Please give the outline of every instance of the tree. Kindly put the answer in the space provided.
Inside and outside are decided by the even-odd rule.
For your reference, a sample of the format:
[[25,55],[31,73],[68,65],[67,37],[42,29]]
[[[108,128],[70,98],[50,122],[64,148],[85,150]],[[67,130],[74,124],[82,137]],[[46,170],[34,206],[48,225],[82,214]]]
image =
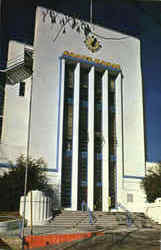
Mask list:
[[[24,193],[25,172],[26,168],[26,159],[22,154],[17,160],[16,165],[12,165],[14,164],[10,162],[10,170],[7,172],[2,176],[0,176],[0,210],[14,211],[18,211],[19,208],[20,198]],[[28,161],[28,171],[27,188],[27,192],[31,190],[35,190],[37,189],[43,191],[50,191],[50,189],[48,185],[47,184],[47,180],[45,172],[46,166],[46,164],[42,158],[36,160],[36,159],[29,158]]]
[[156,198],[161,197],[161,162],[151,170],[148,170],[148,174],[143,179],[141,184],[145,191],[147,198],[148,202],[154,202]]

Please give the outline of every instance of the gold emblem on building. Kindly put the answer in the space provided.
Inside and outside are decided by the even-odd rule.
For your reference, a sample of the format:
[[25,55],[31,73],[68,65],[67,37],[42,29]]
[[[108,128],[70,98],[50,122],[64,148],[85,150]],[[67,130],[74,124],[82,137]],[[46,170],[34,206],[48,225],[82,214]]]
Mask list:
[[88,35],[90,36],[87,36],[85,40],[84,41],[84,42],[86,46],[92,53],[97,52],[100,48],[101,50],[102,46],[98,40],[97,39],[97,38],[92,35]]

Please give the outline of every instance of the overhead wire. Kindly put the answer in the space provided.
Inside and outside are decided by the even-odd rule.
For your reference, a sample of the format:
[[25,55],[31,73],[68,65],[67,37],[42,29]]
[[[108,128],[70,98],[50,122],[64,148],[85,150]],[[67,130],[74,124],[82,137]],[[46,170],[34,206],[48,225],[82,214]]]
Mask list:
[[[130,38],[126,36],[126,37],[115,38],[113,37],[105,37],[98,34],[92,31],[90,32],[97,37],[101,38],[99,39],[110,40],[111,40],[117,41],[122,40]],[[94,30],[93,19],[93,0],[90,0],[90,24],[92,28],[92,30]]]
[[117,38],[113,37],[105,37],[98,34],[94,32],[91,32],[92,34],[102,39],[107,40],[117,40],[115,41],[120,40],[122,40],[130,38],[129,36],[121,37]]

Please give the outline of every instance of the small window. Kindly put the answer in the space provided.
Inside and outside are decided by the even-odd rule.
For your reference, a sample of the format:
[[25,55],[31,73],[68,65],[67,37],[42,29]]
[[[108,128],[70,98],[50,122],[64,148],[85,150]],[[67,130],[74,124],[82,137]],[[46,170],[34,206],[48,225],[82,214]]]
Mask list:
[[102,109],[102,103],[98,103],[96,104],[97,110],[97,111],[101,111]]
[[73,98],[66,98],[65,101],[67,104],[73,104]]
[[2,131],[3,120],[3,116],[0,116],[0,139],[1,141]]
[[80,100],[80,106],[83,107],[87,108],[88,106],[88,101],[82,100]]
[[87,152],[83,151],[82,153],[81,151],[81,157],[82,159],[86,159],[87,157]]
[[112,155],[111,153],[110,157],[110,161],[113,162],[117,161],[116,160],[116,155]]
[[113,105],[111,106],[110,107],[110,111],[113,113],[115,113],[115,106]]
[[65,151],[64,153],[66,157],[71,157],[72,155],[72,151]]
[[87,181],[86,180],[82,180],[80,184],[81,184],[82,187],[87,187]]
[[66,143],[64,145],[64,151],[71,151],[72,149],[72,141],[66,141]]
[[20,96],[24,97],[25,95],[25,82],[20,82],[19,89],[19,96]]
[[130,203],[128,202],[132,203],[133,201],[133,194],[129,193],[127,195],[127,202]]
[[102,160],[102,153],[97,153],[96,156],[97,161],[98,160]]

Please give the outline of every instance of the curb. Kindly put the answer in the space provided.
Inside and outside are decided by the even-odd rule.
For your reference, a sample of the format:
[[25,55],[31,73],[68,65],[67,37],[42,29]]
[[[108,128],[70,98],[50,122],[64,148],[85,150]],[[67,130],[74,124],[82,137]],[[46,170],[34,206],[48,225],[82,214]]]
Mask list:
[[34,235],[26,236],[25,239],[25,250],[30,249],[38,247],[43,247],[51,245],[57,245],[66,242],[71,242],[75,240],[79,240],[87,238],[90,238],[94,236],[101,236],[105,234],[102,232],[89,232],[87,233],[83,233],[65,234],[60,234],[42,235]]

